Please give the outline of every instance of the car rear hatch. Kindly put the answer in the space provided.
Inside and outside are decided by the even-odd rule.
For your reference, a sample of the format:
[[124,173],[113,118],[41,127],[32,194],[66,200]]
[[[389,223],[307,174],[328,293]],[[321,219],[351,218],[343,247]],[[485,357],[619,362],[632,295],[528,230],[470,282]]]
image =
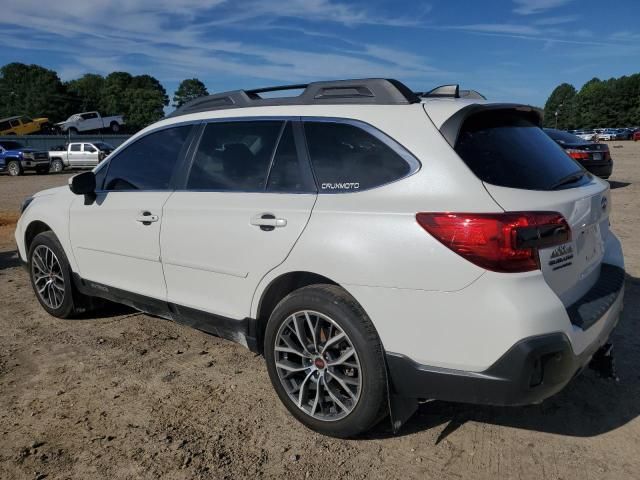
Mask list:
[[[538,243],[539,266],[547,283],[559,297],[565,306],[572,305],[594,286],[599,277],[609,225],[610,198],[608,184],[590,175],[579,163],[574,160],[540,128],[541,117],[540,112],[529,107],[489,105],[470,106],[465,114],[458,113],[451,118],[458,126],[445,122],[440,129],[461,158],[483,183],[488,192],[505,212],[558,212],[565,218],[570,230],[570,238],[559,236],[560,242]],[[451,134],[455,131],[455,140]]]

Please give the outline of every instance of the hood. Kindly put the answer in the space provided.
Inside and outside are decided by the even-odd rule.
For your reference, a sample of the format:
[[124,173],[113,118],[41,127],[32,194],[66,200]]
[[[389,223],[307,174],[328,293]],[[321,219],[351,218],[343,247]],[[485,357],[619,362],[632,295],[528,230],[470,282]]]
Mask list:
[[38,192],[33,195],[34,198],[39,197],[47,196],[56,194],[61,193],[65,191],[69,192],[69,187],[67,186],[59,186],[61,187],[56,187],[44,190]]
[[39,153],[43,151],[28,147],[24,147],[24,148],[6,150],[4,154],[9,154],[30,153]]

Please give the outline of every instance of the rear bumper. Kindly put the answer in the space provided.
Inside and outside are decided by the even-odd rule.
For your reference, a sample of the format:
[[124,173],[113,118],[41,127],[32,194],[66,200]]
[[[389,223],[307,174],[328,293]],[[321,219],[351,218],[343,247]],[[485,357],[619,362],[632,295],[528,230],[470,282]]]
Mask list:
[[607,341],[618,320],[622,305],[624,286],[624,270],[609,265],[609,272],[602,271],[601,279],[585,296],[568,309],[574,328],[587,330],[591,328],[598,328],[598,334],[592,342],[577,355],[574,351],[571,342],[565,333],[557,332],[526,338],[516,343],[489,368],[481,372],[465,371],[422,365],[401,354],[387,353],[386,357],[393,389],[396,394],[409,398],[435,399],[468,403],[505,406],[533,404],[538,403],[560,391],[588,364],[592,357]]
[[583,164],[584,167],[591,173],[599,177],[604,178],[609,178],[612,173],[613,162],[607,162],[609,163],[589,164]]

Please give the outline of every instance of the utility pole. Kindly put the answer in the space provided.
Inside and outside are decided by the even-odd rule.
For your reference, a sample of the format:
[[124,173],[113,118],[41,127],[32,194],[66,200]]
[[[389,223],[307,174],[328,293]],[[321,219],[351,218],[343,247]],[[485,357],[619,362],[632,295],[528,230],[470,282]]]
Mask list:
[[561,103],[558,107],[558,108],[555,112],[555,129],[559,128],[558,127],[558,117],[561,109],[563,105],[563,103]]

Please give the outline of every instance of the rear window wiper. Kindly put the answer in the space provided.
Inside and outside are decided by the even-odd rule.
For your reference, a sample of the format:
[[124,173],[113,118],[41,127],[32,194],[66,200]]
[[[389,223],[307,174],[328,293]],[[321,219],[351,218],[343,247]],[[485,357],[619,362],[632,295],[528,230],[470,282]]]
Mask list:
[[579,171],[563,177],[549,187],[549,190],[554,190],[559,187],[576,182],[581,179],[585,176],[585,171]]

